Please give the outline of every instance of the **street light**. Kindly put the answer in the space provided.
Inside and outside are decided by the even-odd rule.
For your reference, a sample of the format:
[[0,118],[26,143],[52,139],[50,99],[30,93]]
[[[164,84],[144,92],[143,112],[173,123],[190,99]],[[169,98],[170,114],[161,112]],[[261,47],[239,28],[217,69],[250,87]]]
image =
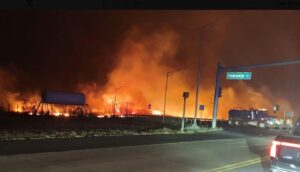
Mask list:
[[[197,67],[196,84],[196,95],[195,108],[194,121],[192,127],[194,128],[198,128],[197,121],[198,104],[199,89],[200,85],[200,57],[198,57],[197,62]],[[202,32],[209,27],[210,27],[217,22],[225,17],[231,13],[227,13],[227,14],[218,18],[217,18],[210,22],[202,26],[199,31],[200,33]]]
[[166,108],[166,103],[167,95],[168,81],[169,76],[170,76],[176,72],[187,69],[185,68],[180,68],[174,71],[171,71],[167,72],[166,84],[165,88],[164,99],[164,103],[163,118],[163,123],[164,123]]
[[115,115],[116,103],[116,91],[121,88],[125,87],[127,86],[120,86],[115,88],[114,102],[113,113],[113,117]]

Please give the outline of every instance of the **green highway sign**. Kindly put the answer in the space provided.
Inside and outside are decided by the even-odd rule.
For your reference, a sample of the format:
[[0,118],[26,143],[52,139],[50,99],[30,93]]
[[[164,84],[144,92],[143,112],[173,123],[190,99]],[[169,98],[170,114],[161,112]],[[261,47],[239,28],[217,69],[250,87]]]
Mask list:
[[252,72],[227,72],[226,77],[227,80],[251,80],[252,76]]

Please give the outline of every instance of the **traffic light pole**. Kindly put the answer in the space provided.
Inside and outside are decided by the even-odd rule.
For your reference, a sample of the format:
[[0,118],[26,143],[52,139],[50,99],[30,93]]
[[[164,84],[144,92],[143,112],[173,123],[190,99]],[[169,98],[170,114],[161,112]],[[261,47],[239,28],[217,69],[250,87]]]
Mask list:
[[240,71],[253,69],[258,68],[269,67],[280,66],[296,64],[300,64],[300,60],[290,60],[288,61],[283,61],[270,63],[264,64],[257,64],[240,66],[232,67],[223,67],[219,62],[217,69],[216,84],[215,89],[214,104],[213,115],[212,124],[212,128],[216,128],[217,124],[218,103],[219,95],[219,89],[221,84],[221,80],[222,72],[225,71]]
[[185,119],[186,103],[186,100],[189,96],[189,92],[183,92],[184,103],[183,104],[183,112],[181,124],[181,132],[184,133],[184,129]]
[[183,113],[181,123],[181,132],[184,133],[185,118],[186,104],[186,99],[188,98],[184,97],[183,109]]
[[258,64],[248,65],[232,67],[224,67],[225,70],[228,71],[245,70],[253,69],[258,68],[272,67],[276,66],[280,66],[296,64],[300,64],[300,60],[289,60],[287,61],[282,61],[270,63],[264,64]]
[[212,128],[216,128],[217,124],[217,118],[218,108],[219,92],[220,87],[221,83],[221,79],[222,73],[223,68],[220,63],[218,63],[217,70],[216,82],[215,87],[214,105],[213,113]]

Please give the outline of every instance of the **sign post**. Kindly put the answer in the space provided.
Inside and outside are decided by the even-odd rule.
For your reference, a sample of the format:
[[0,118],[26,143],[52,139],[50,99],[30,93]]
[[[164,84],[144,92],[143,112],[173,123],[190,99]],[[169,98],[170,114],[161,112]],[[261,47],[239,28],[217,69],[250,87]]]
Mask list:
[[294,112],[284,112],[284,125],[290,129],[292,125],[292,118],[294,114],[292,113]]
[[292,118],[293,116],[293,112],[285,112],[285,116],[288,118]]
[[[200,115],[200,122],[201,122],[202,114],[203,110],[204,112],[205,106],[203,105],[199,105]],[[201,124],[202,123],[200,123],[200,124]]]
[[186,100],[189,96],[189,92],[183,92],[184,103],[183,104],[183,114],[181,124],[181,132],[184,133],[184,129],[185,119],[185,114],[186,104]]

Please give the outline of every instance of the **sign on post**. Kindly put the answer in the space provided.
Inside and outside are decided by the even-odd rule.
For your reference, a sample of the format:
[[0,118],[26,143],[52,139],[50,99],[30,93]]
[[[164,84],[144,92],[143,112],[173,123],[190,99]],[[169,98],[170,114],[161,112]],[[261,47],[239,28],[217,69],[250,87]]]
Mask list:
[[200,105],[199,108],[202,112],[203,111],[205,107],[204,105]]
[[251,80],[252,76],[252,72],[227,72],[226,77],[227,80]]
[[183,106],[183,112],[182,119],[181,130],[182,134],[184,132],[184,128],[185,116],[186,102],[186,100],[189,96],[189,92],[183,92],[184,103]]
[[294,117],[293,116],[293,112],[285,112],[285,116],[288,118]]

